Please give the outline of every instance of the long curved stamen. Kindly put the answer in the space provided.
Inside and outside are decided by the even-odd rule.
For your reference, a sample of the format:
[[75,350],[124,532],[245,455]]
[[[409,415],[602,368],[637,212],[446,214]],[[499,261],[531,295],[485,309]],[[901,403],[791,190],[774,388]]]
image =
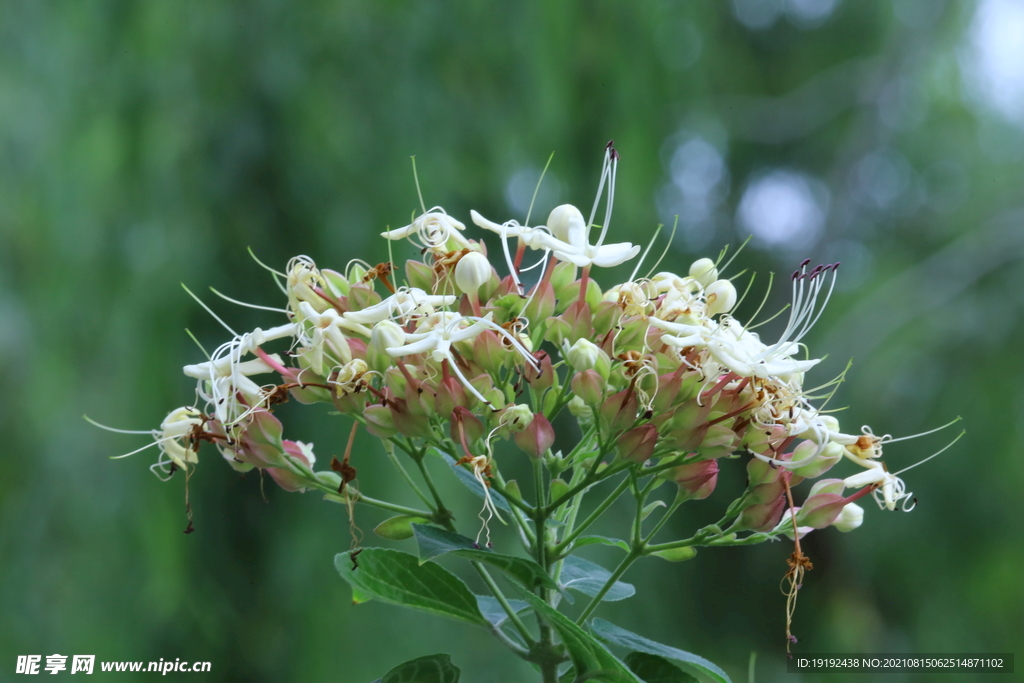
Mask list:
[[604,219],[601,232],[595,245],[595,249],[600,248],[603,243],[609,227],[614,203],[614,194],[616,181],[617,165],[619,155],[610,142],[608,154],[610,161],[609,186]]

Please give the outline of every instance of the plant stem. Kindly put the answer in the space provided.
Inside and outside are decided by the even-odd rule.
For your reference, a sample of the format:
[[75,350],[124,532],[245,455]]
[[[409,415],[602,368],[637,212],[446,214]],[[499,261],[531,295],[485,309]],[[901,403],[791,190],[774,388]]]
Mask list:
[[[473,561],[472,564],[496,599],[505,611],[508,616],[509,620],[515,627],[528,645],[532,646],[535,642],[531,634],[516,612],[508,602],[500,588],[491,576],[485,567],[479,562]],[[500,633],[499,637],[507,638],[504,634],[500,632],[500,627],[495,627],[494,631]],[[510,644],[515,645],[513,641],[507,641],[506,645]]]
[[[352,497],[355,502],[361,503],[400,514],[419,517],[436,521],[436,513],[416,509],[384,501],[369,497],[357,491],[353,490]],[[333,502],[342,503],[347,503],[346,499],[337,493],[333,488],[327,487],[325,498]]]
[[432,507],[430,500],[420,489],[407,471],[401,463],[394,451],[393,445],[385,440],[384,447],[389,459],[415,493],[428,507]]
[[599,591],[594,597],[576,621],[577,624],[583,624],[585,620],[591,616],[605,596],[618,580],[628,569],[635,560],[642,556],[643,550],[634,547],[620,563]]
[[616,488],[612,493],[607,496],[591,514],[576,528],[563,539],[556,548],[557,555],[563,555],[570,545],[575,540],[601,516],[621,495],[629,485],[629,479],[625,478]]

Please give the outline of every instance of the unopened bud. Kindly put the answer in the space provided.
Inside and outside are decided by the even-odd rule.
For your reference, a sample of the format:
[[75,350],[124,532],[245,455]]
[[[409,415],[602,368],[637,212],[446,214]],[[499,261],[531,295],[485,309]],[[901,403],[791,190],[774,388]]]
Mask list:
[[580,371],[594,369],[597,365],[603,352],[595,344],[584,338],[580,338],[576,342],[564,349],[564,356],[569,365],[575,370]]
[[706,498],[715,490],[719,468],[716,460],[705,460],[697,462],[679,466],[671,470],[671,477],[679,487],[678,496],[684,500],[694,499],[699,500]]
[[708,258],[701,258],[693,263],[690,267],[689,271],[689,275],[700,283],[703,287],[707,287],[718,278],[718,272],[714,262]]
[[578,208],[569,204],[564,204],[554,208],[549,215],[547,223],[548,229],[555,238],[571,244],[580,244],[585,237],[586,229],[585,219]]
[[395,435],[398,431],[395,426],[394,420],[390,411],[387,406],[377,404],[368,406],[364,409],[363,414],[368,431],[375,436],[382,439],[389,439]]
[[502,414],[499,421],[500,425],[506,428],[512,433],[516,433],[521,432],[528,428],[535,416],[527,405],[521,404],[514,404],[506,409]]
[[[301,477],[297,475],[290,470],[283,467],[273,467],[266,470],[281,488],[290,492],[304,492],[307,488],[307,482]],[[316,460],[313,452],[312,445],[288,440],[283,440],[283,449],[289,456],[299,461],[307,467],[311,469]]]
[[486,434],[486,429],[482,422],[468,409],[463,406],[458,406],[451,412],[450,432],[452,440],[457,443],[461,442],[463,433],[467,439],[467,443],[471,444],[481,438]]
[[658,430],[650,423],[641,425],[622,434],[617,441],[618,456],[624,459],[639,463],[645,462],[652,456],[658,441]]
[[477,251],[471,251],[460,258],[456,265],[454,276],[457,287],[462,291],[468,293],[476,293],[480,287],[491,279],[493,270],[486,256]]
[[550,356],[546,351],[541,350],[533,353],[537,365],[540,369],[536,369],[530,364],[526,364],[524,368],[523,373],[527,381],[535,392],[542,392],[553,386],[555,379],[555,375],[552,362]]
[[525,452],[534,457],[541,457],[553,444],[555,435],[551,424],[543,414],[537,413],[526,429],[514,435],[515,443]]
[[[813,462],[807,465],[793,469],[794,474],[807,478],[813,479],[819,477],[833,467],[843,456],[844,448],[839,444],[830,441]],[[794,451],[794,461],[799,462],[802,448],[808,443],[812,447],[817,448],[813,441],[808,440],[801,443]]]
[[608,397],[601,405],[600,412],[602,419],[607,426],[610,434],[615,434],[631,427],[637,419],[638,401],[635,391],[627,389]]
[[367,347],[366,358],[368,365],[375,371],[382,372],[394,364],[394,358],[388,353],[386,349],[399,347],[405,344],[405,333],[398,324],[390,320],[384,320],[375,324],[372,330],[369,343]]
[[786,507],[786,500],[784,496],[780,496],[773,501],[761,504],[751,505],[744,509],[733,528],[735,530],[769,531],[778,524]]
[[737,292],[730,280],[723,279],[713,281],[706,289],[706,310],[709,317],[722,313],[728,313],[737,304]]
[[864,512],[863,508],[853,502],[846,504],[832,525],[842,532],[848,532],[860,527],[863,521]]
[[573,393],[588,405],[592,406],[596,405],[602,400],[604,393],[605,381],[596,370],[590,369],[575,374],[571,381],[571,386]]

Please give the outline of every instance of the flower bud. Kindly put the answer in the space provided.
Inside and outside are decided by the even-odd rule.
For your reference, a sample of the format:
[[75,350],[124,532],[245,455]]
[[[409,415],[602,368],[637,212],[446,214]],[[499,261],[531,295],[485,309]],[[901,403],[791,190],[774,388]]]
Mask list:
[[395,427],[405,436],[417,438],[433,437],[433,431],[427,416],[423,414],[414,414],[409,408],[405,400],[392,398],[388,405],[391,412]]
[[[281,488],[290,492],[304,492],[307,488],[304,479],[284,467],[274,467],[266,469],[268,473]],[[315,456],[312,449],[312,445],[294,441],[283,440],[283,449],[291,457],[303,463],[306,467],[311,468],[315,463]]]
[[537,413],[526,429],[514,435],[514,441],[523,451],[534,457],[540,457],[550,448],[554,441],[555,433],[550,423],[543,414]]
[[582,338],[564,349],[564,356],[569,365],[576,370],[579,371],[594,369],[597,365],[602,353],[598,347],[587,339]]
[[493,374],[498,374],[501,368],[510,364],[515,357],[503,343],[496,333],[490,330],[483,330],[473,341],[473,360],[486,371]]
[[[830,441],[818,456],[814,462],[804,466],[793,469],[794,474],[807,478],[813,479],[819,477],[833,467],[842,458],[844,449],[843,446]],[[794,461],[799,461],[800,452],[806,443],[815,448],[818,446],[813,441],[808,440],[801,443],[794,451]]]
[[572,284],[576,279],[576,268],[571,262],[559,262],[552,270],[550,282],[558,299],[564,302],[563,306],[567,306],[569,302],[562,294],[562,290]]
[[367,361],[371,368],[379,372],[383,372],[394,363],[393,357],[388,353],[386,349],[399,347],[405,344],[405,332],[398,324],[390,320],[384,320],[375,324],[371,332],[370,340],[367,350]]
[[524,368],[523,373],[527,381],[535,392],[542,392],[552,387],[555,380],[555,375],[552,362],[549,354],[543,350],[533,352],[533,356],[536,360],[540,370],[535,370],[531,365],[527,364]]
[[722,313],[728,313],[737,304],[737,292],[730,280],[723,279],[713,281],[705,290],[706,298],[706,309],[707,315],[712,316]]
[[626,432],[617,439],[617,453],[619,457],[633,462],[642,463],[647,461],[652,456],[658,441],[658,430],[650,423],[641,425]]
[[435,275],[433,269],[428,265],[424,263],[410,259],[406,261],[406,275],[410,286],[421,289],[427,292],[433,291],[435,280]]
[[528,428],[534,417],[534,415],[528,406],[523,404],[514,404],[506,409],[502,414],[499,420],[500,424],[512,433],[516,433],[521,432]]
[[815,482],[812,487],[808,497],[812,497],[818,494],[843,494],[845,486],[842,479],[826,479]]
[[283,427],[280,421],[266,409],[259,409],[252,412],[244,432],[240,440],[243,459],[260,468],[277,466],[283,463],[283,448],[282,439]]
[[607,426],[609,434],[615,434],[631,427],[637,419],[638,401],[635,391],[627,389],[608,397],[601,405],[600,412],[602,419]]
[[714,262],[708,258],[701,258],[691,264],[689,271],[689,276],[693,278],[704,287],[708,286],[718,278],[718,272]]
[[857,528],[862,524],[864,512],[863,508],[853,502],[846,504],[832,525],[842,532],[848,532]]
[[831,525],[838,517],[844,506],[845,502],[841,493],[823,492],[810,495],[800,509],[796,516],[798,527],[806,526],[818,529]]
[[595,335],[597,337],[602,337],[608,334],[619,322],[622,316],[623,311],[616,301],[603,301],[595,308],[592,319]]
[[706,498],[715,490],[719,468],[716,460],[704,460],[679,466],[670,471],[671,477],[679,487],[678,496],[683,500],[700,500]]
[[578,208],[569,204],[564,204],[554,208],[548,216],[547,226],[551,233],[556,239],[572,244],[581,244],[586,237],[586,226],[584,217]]
[[340,273],[336,271],[324,268],[321,272],[325,289],[333,298],[338,299],[347,295],[349,291],[351,283]]
[[468,409],[460,405],[451,412],[450,433],[452,440],[457,443],[461,443],[462,434],[460,432],[460,424],[468,443],[471,444],[480,439],[486,434],[486,429],[482,422]]
[[597,405],[602,400],[604,395],[605,381],[596,370],[589,369],[575,374],[571,381],[571,386],[573,393],[589,406]]
[[567,407],[571,415],[576,417],[581,426],[586,426],[591,424],[593,419],[593,408],[587,405],[578,394],[568,401]]
[[543,321],[550,317],[554,314],[556,303],[555,293],[549,282],[543,282],[538,285],[539,289],[531,294],[531,298],[526,306],[523,310],[522,315],[530,321]]
[[477,251],[471,251],[458,260],[454,271],[455,283],[460,290],[467,293],[475,293],[487,282],[491,279],[493,270],[486,256]]
[[701,456],[708,459],[712,459],[729,455],[739,447],[738,439],[732,429],[723,424],[711,425],[706,431],[697,449]]
[[389,439],[397,433],[394,420],[388,407],[380,404],[376,404],[365,407],[363,413],[368,431],[375,436],[381,439]]
[[743,510],[732,530],[768,531],[775,528],[786,509],[786,500],[784,496],[780,496],[773,501],[749,506]]
[[359,311],[375,305],[381,302],[382,298],[372,287],[372,285],[366,284],[360,282],[351,286],[347,300],[349,311]]
[[440,380],[436,394],[436,410],[438,414],[445,417],[450,415],[456,406],[468,406],[468,400],[467,393],[460,382],[453,377],[449,376]]
[[749,487],[749,493],[747,499],[748,504],[761,504],[770,502],[784,495],[784,485],[780,479],[773,481],[760,484]]

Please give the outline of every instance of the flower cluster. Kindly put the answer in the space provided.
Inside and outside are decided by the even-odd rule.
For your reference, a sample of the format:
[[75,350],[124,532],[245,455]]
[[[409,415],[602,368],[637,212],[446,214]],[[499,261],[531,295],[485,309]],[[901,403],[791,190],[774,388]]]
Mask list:
[[[913,499],[902,480],[887,469],[880,456],[889,436],[843,433],[837,420],[812,403],[842,378],[808,391],[803,377],[820,361],[805,357],[801,341],[820,316],[835,283],[839,263],[812,267],[805,260],[791,276],[793,298],[783,333],[768,344],[732,314],[738,303],[737,289],[710,258],[697,259],[684,274],[663,271],[633,279],[603,290],[591,276],[592,268],[617,266],[636,257],[641,248],[628,243],[606,244],[619,154],[608,144],[597,200],[587,221],[577,207],[566,204],[552,210],[545,225],[526,226],[512,220],[498,224],[473,211],[472,222],[500,238],[506,275],[499,275],[482,241],[465,237],[466,226],[438,207],[425,211],[405,227],[382,233],[387,240],[409,240],[422,250],[423,260],[406,261],[402,286],[391,265],[352,261],[344,273],[320,268],[307,256],[292,258],[284,272],[273,272],[287,299],[284,324],[233,336],[202,363],[184,366],[184,374],[197,380],[197,404],[173,410],[153,434],[162,454],[153,469],[164,475],[196,466],[200,441],[211,442],[235,470],[264,469],[288,491],[338,485],[337,472],[312,472],[316,461],[311,445],[285,439],[273,407],[290,396],[303,403],[330,403],[381,439],[458,446],[464,464],[489,488],[495,475],[494,440],[510,440],[533,458],[549,457],[555,434],[550,421],[565,408],[577,418],[588,447],[573,449],[582,456],[614,455],[612,467],[637,465],[678,484],[680,499],[706,499],[715,489],[720,459],[747,454],[748,490],[732,507],[735,519],[730,531],[804,533],[833,524],[845,532],[860,525],[863,512],[853,501],[870,491],[883,509],[909,508]],[[540,276],[532,286],[524,284],[522,262],[527,251],[539,252]],[[817,479],[801,507],[794,507],[788,489],[804,479]],[[842,479],[820,479],[844,458],[860,469]],[[604,194],[607,208],[596,241],[594,217]]]

